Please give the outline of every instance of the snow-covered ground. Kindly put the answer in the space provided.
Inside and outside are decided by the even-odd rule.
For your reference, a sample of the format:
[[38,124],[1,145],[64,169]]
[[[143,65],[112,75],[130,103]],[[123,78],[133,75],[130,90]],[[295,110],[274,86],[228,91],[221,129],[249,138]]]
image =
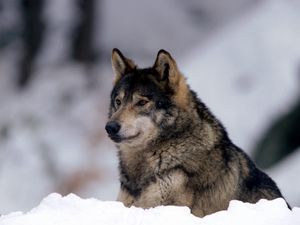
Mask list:
[[50,195],[41,202],[39,206],[33,209],[29,213],[16,212],[0,217],[0,225],[80,225],[111,225],[153,225],[162,224],[183,225],[181,224],[190,225],[202,224],[205,225],[249,225],[295,225],[300,223],[300,208],[294,207],[292,211],[288,209],[283,199],[276,199],[271,201],[261,200],[255,204],[245,203],[238,201],[231,201],[228,209],[207,216],[203,218],[198,218],[191,214],[188,207],[162,206],[145,210],[140,208],[133,207],[129,208],[124,207],[122,203],[110,201],[101,201],[94,199],[82,199],[75,195],[71,194],[65,197],[55,193]]

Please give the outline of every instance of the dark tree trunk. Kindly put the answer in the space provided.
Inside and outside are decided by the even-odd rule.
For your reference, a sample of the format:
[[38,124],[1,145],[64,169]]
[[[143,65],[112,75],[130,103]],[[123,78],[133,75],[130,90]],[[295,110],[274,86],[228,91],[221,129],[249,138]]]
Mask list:
[[21,62],[19,74],[17,82],[19,87],[23,88],[27,86],[32,78],[32,70],[34,61],[37,54],[41,46],[43,38],[44,30],[44,23],[42,19],[42,13],[44,2],[44,0],[21,0],[21,7],[23,23],[23,32],[24,50],[24,54]]
[[96,0],[77,0],[77,4],[79,9],[79,22],[78,26],[74,29],[74,35],[72,53],[72,57],[77,61],[88,64],[94,61],[95,56],[95,52],[93,44],[94,27],[95,19],[95,6]]

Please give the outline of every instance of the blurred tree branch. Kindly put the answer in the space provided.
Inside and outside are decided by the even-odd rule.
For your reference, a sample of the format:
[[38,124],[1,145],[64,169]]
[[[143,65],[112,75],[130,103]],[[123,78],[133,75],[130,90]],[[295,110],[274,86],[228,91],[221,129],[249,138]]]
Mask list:
[[299,96],[296,103],[289,112],[277,119],[270,127],[266,132],[259,142],[254,150],[254,159],[257,164],[262,168],[268,168],[272,166],[281,160],[288,155],[295,151],[300,145],[300,96]]

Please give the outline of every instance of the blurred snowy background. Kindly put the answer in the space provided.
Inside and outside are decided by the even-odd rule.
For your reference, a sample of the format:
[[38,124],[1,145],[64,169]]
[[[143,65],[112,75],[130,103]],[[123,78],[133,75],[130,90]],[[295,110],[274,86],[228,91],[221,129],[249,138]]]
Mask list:
[[225,125],[233,141],[255,159],[256,163],[273,177],[292,206],[300,206],[300,0],[198,0],[182,1],[178,0],[152,1],[129,0],[125,1],[109,0],[0,0],[0,214],[19,210],[26,211],[38,204],[41,199],[52,192],[67,194],[72,192],[84,197],[94,197],[104,200],[114,200],[119,189],[116,150],[104,131],[113,76],[110,65],[110,55],[112,47],[118,47],[141,66],[152,66],[158,49],[163,48],[171,52],[192,87]]

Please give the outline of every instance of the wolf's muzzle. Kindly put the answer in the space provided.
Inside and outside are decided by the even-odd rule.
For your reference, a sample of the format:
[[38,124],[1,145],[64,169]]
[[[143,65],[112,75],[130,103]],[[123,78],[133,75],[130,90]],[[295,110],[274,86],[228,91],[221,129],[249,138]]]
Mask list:
[[107,123],[105,127],[106,132],[110,135],[117,135],[117,134],[119,131],[121,127],[119,124],[119,123],[112,121],[111,121]]
[[120,124],[116,122],[112,121],[111,121],[107,123],[105,127],[106,131],[107,131],[108,135],[114,142],[118,143],[122,141],[122,139],[120,135],[118,134],[121,128]]

